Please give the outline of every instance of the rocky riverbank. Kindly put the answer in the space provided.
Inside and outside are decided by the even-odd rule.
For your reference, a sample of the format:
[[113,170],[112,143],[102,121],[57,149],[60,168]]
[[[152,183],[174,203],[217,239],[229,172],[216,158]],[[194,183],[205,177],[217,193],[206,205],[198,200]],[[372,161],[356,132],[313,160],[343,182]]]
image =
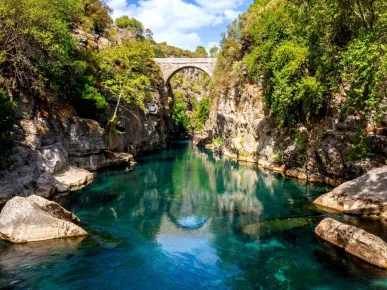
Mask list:
[[66,118],[40,117],[34,110],[34,100],[26,98],[19,101],[18,112],[18,120],[15,126],[16,144],[11,160],[11,164],[8,169],[0,172],[0,203],[3,204],[14,196],[27,196],[34,194],[47,198],[51,198],[56,194],[77,190],[90,183],[93,179],[93,171],[105,167],[131,163],[133,157],[131,154],[110,152],[108,145],[108,137],[105,131],[97,121],[71,116]]
[[368,124],[365,143],[369,151],[367,157],[354,159],[351,154],[358,143],[358,136],[361,120],[355,116],[347,116],[340,108],[345,99],[337,95],[333,97],[325,117],[319,120],[311,121],[306,124],[299,124],[293,128],[282,129],[278,128],[272,115],[265,109],[262,88],[256,85],[245,84],[220,95],[219,99],[213,101],[210,117],[206,124],[205,129],[194,137],[195,144],[202,146],[210,144],[216,151],[233,158],[258,164],[264,168],[282,172],[287,176],[309,181],[310,182],[324,182],[333,186],[337,186],[346,181],[360,176],[373,168],[385,165],[387,156],[387,132],[381,124],[377,126]]
[[79,218],[56,203],[35,195],[32,195],[26,198],[22,197],[15,197],[8,201],[0,213],[0,238],[15,243],[21,243],[38,241],[59,238],[85,236],[87,232],[75,224],[80,222]]
[[366,217],[386,219],[387,217],[387,165],[370,171],[358,178],[344,183],[333,190],[332,191],[321,196],[314,201],[316,205],[337,210],[346,214]]

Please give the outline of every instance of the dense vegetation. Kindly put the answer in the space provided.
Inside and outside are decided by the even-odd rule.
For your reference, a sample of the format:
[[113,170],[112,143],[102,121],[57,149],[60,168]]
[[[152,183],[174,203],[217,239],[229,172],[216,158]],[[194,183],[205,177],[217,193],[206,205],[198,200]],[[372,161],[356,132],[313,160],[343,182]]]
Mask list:
[[280,127],[288,127],[300,122],[307,122],[323,116],[327,111],[330,102],[335,94],[346,98],[342,108],[349,114],[356,113],[361,119],[377,121],[385,109],[385,101],[387,86],[387,45],[387,3],[383,0],[340,0],[336,1],[324,0],[257,0],[250,8],[228,27],[228,31],[223,35],[216,73],[216,86],[220,92],[247,81],[263,84],[265,105],[274,115]]
[[209,116],[211,104],[211,97],[207,94],[210,90],[211,80],[207,74],[200,72],[198,78],[188,78],[182,71],[173,77],[171,81],[171,85],[173,89],[174,101],[172,119],[174,123],[174,132],[181,134],[196,132],[202,130]]
[[[153,57],[196,57],[200,54],[207,54],[204,48],[198,48],[198,52],[183,50],[164,43],[155,43],[152,31],[144,28],[143,24],[137,20],[124,16],[116,19],[114,27],[111,15],[112,10],[101,0],[0,0],[0,104],[3,110],[0,122],[1,133],[0,138],[0,163],[4,165],[6,157],[10,155],[13,141],[12,128],[14,120],[14,100],[20,95],[26,95],[35,99],[35,106],[54,117],[66,117],[69,111],[64,109],[68,105],[72,106],[80,116],[94,118],[101,116],[111,102],[114,113],[109,124],[114,123],[120,103],[126,102],[145,110],[145,101],[153,97],[153,93],[160,80],[158,69],[153,61]],[[133,31],[137,37],[133,39],[123,40],[120,46],[114,45],[117,41],[117,27]],[[75,30],[88,40],[86,49],[79,49],[78,39],[73,34]],[[102,37],[108,38],[113,45],[102,48],[95,44]],[[99,121],[109,121],[105,117]]]

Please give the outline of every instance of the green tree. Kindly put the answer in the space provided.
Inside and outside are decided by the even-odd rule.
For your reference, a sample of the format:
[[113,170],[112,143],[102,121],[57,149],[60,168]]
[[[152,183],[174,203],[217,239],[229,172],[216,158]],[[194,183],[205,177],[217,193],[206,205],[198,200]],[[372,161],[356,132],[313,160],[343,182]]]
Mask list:
[[196,54],[200,57],[208,57],[208,54],[206,50],[203,46],[198,46],[195,51]]
[[142,23],[138,20],[134,18],[129,18],[129,17],[125,15],[116,19],[115,22],[117,26],[123,29],[126,29],[131,30],[137,33],[138,35],[143,36],[144,32],[144,28]]
[[75,46],[74,40],[70,34],[70,26],[82,16],[82,7],[77,0],[56,1],[46,0],[39,1],[27,0],[1,0],[0,5],[0,72],[3,83],[6,87],[38,94],[42,97],[48,94],[57,93],[68,78]]
[[88,28],[88,30],[92,31],[100,35],[104,34],[106,29],[111,25],[113,21],[110,16],[112,9],[101,0],[80,0],[82,3],[84,8],[82,20],[83,24]]
[[187,109],[188,105],[185,99],[185,92],[181,90],[175,90],[174,93],[174,100],[172,118],[173,121],[177,132],[187,132],[191,131],[191,118],[187,113]]
[[155,41],[153,39],[153,33],[151,29],[147,28],[145,31],[145,39],[151,41],[151,42]]
[[152,96],[150,90],[151,84],[154,83],[158,72],[155,67],[153,61],[153,52],[150,47],[148,42],[137,42],[125,41],[122,46],[112,47],[101,52],[99,56],[100,58],[100,76],[103,86],[110,92],[113,97],[117,99],[117,103],[112,117],[110,122],[114,122],[116,119],[121,100],[124,100],[128,103],[133,103],[140,108],[145,109],[144,101]]
[[216,45],[214,45],[214,46],[210,48],[209,52],[211,57],[217,57],[217,56],[219,52],[219,47]]

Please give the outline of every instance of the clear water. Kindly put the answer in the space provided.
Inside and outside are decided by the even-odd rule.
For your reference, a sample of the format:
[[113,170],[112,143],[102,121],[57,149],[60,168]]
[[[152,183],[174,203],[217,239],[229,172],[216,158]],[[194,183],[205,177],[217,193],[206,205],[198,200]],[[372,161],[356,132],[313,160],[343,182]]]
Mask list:
[[368,230],[386,237],[385,225],[379,222],[364,222],[354,218],[325,213],[312,206],[311,202],[320,194],[327,191],[326,187],[308,186],[258,169],[254,167],[220,159],[209,152],[193,147],[191,143],[181,143],[177,148],[139,159],[134,171],[119,169],[100,172],[96,175],[96,181],[89,187],[64,198],[59,202],[79,216],[90,235],[83,239],[64,239],[18,245],[0,243],[0,285],[2,289],[353,289],[387,289],[387,276],[385,271],[372,267],[326,244],[314,236],[314,227],[325,216],[333,216],[349,223],[360,224]]

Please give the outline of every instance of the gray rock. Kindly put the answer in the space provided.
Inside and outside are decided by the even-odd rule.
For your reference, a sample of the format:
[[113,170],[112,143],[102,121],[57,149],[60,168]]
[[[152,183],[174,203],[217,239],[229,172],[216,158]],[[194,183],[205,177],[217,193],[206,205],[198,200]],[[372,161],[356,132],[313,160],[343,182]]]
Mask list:
[[314,201],[314,204],[325,207],[330,208],[350,214],[365,216],[370,216],[382,218],[387,218],[387,166],[383,166],[372,170],[358,178],[344,183],[328,193],[321,196]]
[[55,180],[53,176],[50,172],[45,172],[41,174],[37,180],[37,189],[33,192],[36,194],[42,197],[48,198],[49,197],[53,194],[55,190],[54,183]]
[[32,201],[39,205],[40,207],[51,215],[59,219],[61,219],[74,223],[79,223],[80,219],[71,212],[65,209],[57,203],[53,201],[51,201],[36,195],[32,195],[28,197],[27,198],[27,199]]
[[[14,197],[6,203],[0,214],[0,238],[16,243],[20,243],[45,240],[66,237],[82,236],[87,235],[87,232],[78,226],[66,220],[60,219],[50,214],[50,210],[45,210],[34,201],[23,197]],[[38,201],[44,205],[45,203]]]
[[37,151],[38,156],[41,158],[41,166],[44,171],[47,171],[53,173],[57,172],[63,169],[68,163],[68,154],[64,147],[62,143],[54,143],[54,144],[44,147]]
[[369,263],[382,268],[387,268],[387,244],[381,239],[359,228],[341,223],[331,218],[326,218],[315,228],[315,233],[323,239],[343,249],[347,252]]
[[62,193],[66,193],[78,190],[88,185],[93,181],[94,175],[90,172],[86,170],[70,166],[59,172],[54,175],[55,181],[55,187],[57,192]]
[[87,155],[97,154],[101,153],[107,149],[107,140],[106,135],[104,129],[100,127],[99,123],[93,120],[83,119],[77,117],[73,117],[69,119],[69,127],[68,152],[69,156],[75,156],[79,157]]

